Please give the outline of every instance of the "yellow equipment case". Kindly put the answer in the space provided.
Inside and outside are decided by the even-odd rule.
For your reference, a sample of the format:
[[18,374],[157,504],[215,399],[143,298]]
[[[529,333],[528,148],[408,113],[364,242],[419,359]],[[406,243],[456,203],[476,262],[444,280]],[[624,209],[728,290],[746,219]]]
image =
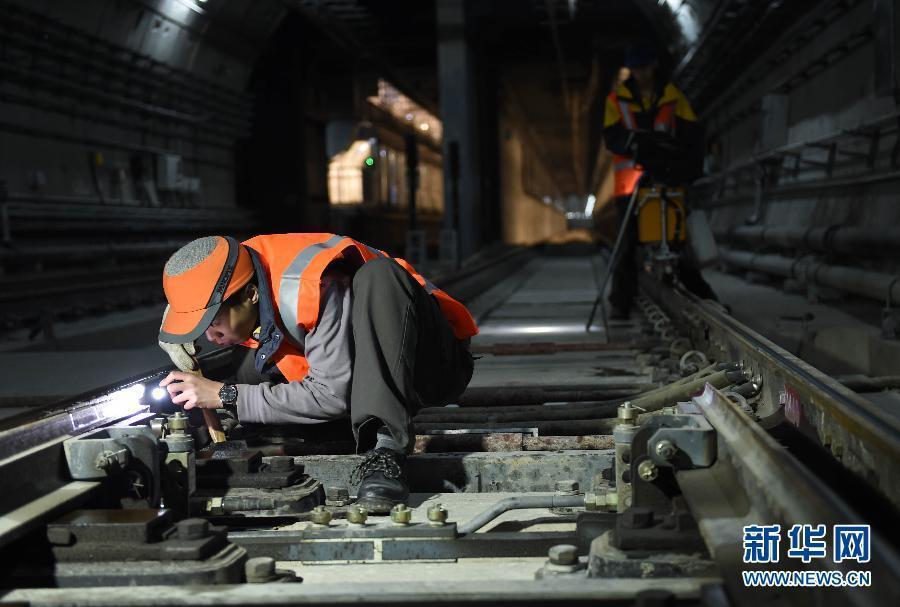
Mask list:
[[[661,210],[663,189],[655,188],[641,188],[638,192],[638,241],[643,244],[659,243],[662,239],[662,215]],[[665,188],[666,202],[666,229],[668,242],[683,242],[686,238],[686,213],[684,188]]]

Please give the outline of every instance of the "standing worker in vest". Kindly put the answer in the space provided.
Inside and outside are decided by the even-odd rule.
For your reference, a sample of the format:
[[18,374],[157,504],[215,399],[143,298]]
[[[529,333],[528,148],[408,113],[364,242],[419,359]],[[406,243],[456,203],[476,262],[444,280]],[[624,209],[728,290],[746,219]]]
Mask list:
[[[671,83],[660,77],[657,54],[652,44],[641,42],[625,49],[625,66],[631,74],[606,99],[603,136],[606,146],[614,155],[613,163],[615,183],[614,194],[621,224],[631,195],[639,185],[651,182],[673,186],[688,184],[700,176],[703,162],[702,130],[692,109],[684,94]],[[628,319],[638,284],[636,222],[632,220],[629,224],[613,269],[610,297],[610,319]],[[679,279],[687,288],[703,298],[716,298],[713,292],[689,257],[683,254],[679,269]]]
[[[394,505],[405,502],[409,491],[405,471],[406,456],[413,448],[410,418],[424,405],[442,405],[453,401],[465,390],[474,369],[467,341],[479,331],[465,307],[416,273],[411,266],[352,239],[332,234],[302,234],[260,235],[241,243],[230,237],[215,236],[197,239],[178,250],[165,264],[163,282],[168,304],[159,333],[160,345],[179,367],[161,382],[178,406],[209,409],[229,408],[244,422],[315,424],[349,415],[359,451],[369,450],[350,482],[359,482],[358,501],[371,512],[386,512]],[[224,384],[187,372],[196,369],[194,342],[202,335],[218,345],[241,345],[248,348],[247,360],[238,371],[237,384]]]

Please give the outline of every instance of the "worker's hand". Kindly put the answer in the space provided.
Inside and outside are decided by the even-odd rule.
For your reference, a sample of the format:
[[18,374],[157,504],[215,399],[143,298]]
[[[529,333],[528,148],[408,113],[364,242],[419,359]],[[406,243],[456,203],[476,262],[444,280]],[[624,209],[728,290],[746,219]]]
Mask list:
[[161,381],[159,385],[166,388],[174,404],[182,405],[186,411],[195,407],[206,409],[215,409],[222,406],[219,392],[224,383],[211,380],[189,373],[177,371],[172,371]]
[[195,344],[192,342],[181,344],[173,344],[160,341],[159,345],[168,355],[177,368],[182,371],[193,371],[198,369],[198,363],[195,356],[196,352]]

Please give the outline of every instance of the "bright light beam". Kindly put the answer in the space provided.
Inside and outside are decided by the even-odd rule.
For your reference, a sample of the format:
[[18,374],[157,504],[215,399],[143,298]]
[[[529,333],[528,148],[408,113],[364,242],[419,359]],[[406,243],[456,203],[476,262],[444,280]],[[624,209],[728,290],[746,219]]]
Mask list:
[[140,401],[144,396],[147,388],[142,384],[136,384],[112,393],[108,396],[104,408],[104,415],[111,417],[125,417],[131,414],[139,412],[143,408]]

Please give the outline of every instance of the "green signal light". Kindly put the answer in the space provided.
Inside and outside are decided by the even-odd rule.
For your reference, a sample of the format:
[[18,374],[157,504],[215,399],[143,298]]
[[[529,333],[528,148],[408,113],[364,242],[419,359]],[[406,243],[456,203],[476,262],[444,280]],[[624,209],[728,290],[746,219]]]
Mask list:
[[365,159],[365,164],[370,167],[374,165],[375,163],[375,161],[373,157],[370,156]]

